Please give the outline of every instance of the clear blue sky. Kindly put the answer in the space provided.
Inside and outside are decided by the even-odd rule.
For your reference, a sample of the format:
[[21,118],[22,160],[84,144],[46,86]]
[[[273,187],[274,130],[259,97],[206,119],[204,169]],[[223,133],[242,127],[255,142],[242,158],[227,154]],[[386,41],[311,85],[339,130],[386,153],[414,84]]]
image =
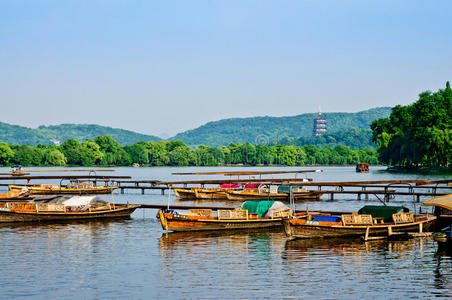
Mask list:
[[122,128],[155,135],[166,133],[170,135],[222,118],[268,115],[273,116],[293,115],[316,111],[320,105],[323,111],[358,111],[378,106],[391,106],[413,102],[422,90],[444,88],[446,80],[452,80],[452,1],[203,1],[81,1],[0,0],[0,77],[1,121],[30,127],[64,123],[90,123]]

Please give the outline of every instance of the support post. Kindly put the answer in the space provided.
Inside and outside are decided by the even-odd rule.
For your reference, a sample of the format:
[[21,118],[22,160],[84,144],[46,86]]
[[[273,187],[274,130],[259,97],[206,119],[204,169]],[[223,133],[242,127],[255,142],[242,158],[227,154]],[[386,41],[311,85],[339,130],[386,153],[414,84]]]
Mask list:
[[143,194],[145,194],[145,189],[143,187],[141,190],[142,195]]
[[124,194],[124,188],[121,188],[121,194]]
[[392,234],[392,226],[388,226],[388,236],[391,236]]
[[165,189],[163,188],[161,188],[161,195],[164,195],[165,193]]
[[331,193],[330,196],[330,200],[334,200],[334,193]]
[[359,192],[357,195],[357,200],[361,200],[361,195]]

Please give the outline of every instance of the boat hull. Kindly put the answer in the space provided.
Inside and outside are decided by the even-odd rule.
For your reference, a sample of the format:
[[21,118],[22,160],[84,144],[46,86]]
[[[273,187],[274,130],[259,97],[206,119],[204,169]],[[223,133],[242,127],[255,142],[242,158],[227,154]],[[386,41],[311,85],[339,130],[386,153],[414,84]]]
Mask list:
[[390,235],[391,232],[407,232],[428,231],[432,226],[436,218],[432,216],[430,216],[425,219],[411,223],[403,224],[380,224],[368,226],[364,225],[342,226],[344,225],[329,225],[309,224],[309,221],[289,218],[283,220],[284,230],[287,236],[297,238],[320,238],[343,237],[360,237],[366,235],[367,228],[369,228],[369,234],[374,235]]
[[180,215],[165,213],[159,210],[158,217],[164,230],[180,232],[187,231],[201,231],[224,230],[256,229],[265,228],[283,228],[282,219],[259,219],[237,220],[228,220],[206,219],[187,219]]
[[[70,188],[48,189],[44,189],[29,187],[27,192],[31,195],[74,195],[97,194],[111,194],[118,187],[106,187],[84,188],[79,189],[75,188]],[[10,190],[13,191],[21,190],[25,187],[17,186],[10,186]]]
[[227,200],[227,193],[224,191],[218,191],[220,190],[213,191],[197,190],[195,191],[196,197],[197,199],[210,200]]
[[188,189],[174,189],[174,194],[175,192],[176,197],[183,199],[193,200],[197,198],[196,197],[195,191]]
[[0,223],[21,222],[36,222],[55,221],[70,220],[93,219],[116,218],[120,218],[129,217],[135,210],[140,205],[128,205],[126,206],[117,208],[110,210],[97,211],[85,212],[22,212],[8,211],[0,210]]
[[288,195],[286,194],[263,194],[253,193],[233,192],[228,192],[227,195],[227,199],[229,200],[236,201],[240,201],[263,200],[278,200],[287,201],[288,199]]

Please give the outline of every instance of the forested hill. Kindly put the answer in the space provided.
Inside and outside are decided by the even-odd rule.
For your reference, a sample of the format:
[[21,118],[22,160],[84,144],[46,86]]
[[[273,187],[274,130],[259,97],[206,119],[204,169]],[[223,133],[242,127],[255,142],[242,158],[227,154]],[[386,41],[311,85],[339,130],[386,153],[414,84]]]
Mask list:
[[[278,141],[285,137],[290,138],[294,138],[312,135],[313,120],[318,114],[310,113],[287,117],[260,117],[227,119],[211,122],[192,130],[186,131],[175,136],[171,140],[181,140],[190,145],[198,145],[202,144],[216,147],[233,143],[242,143],[249,142],[253,144],[265,144],[274,141]],[[367,110],[355,113],[324,113],[328,127],[328,133],[337,132],[355,128],[362,128],[368,129],[372,121],[381,118],[385,118],[389,116],[391,112],[391,107],[382,107]]]
[[150,141],[155,142],[161,140],[159,137],[141,134],[126,130],[97,125],[73,124],[64,124],[53,126],[41,126],[36,129],[29,128],[0,122],[0,142],[5,142],[9,144],[26,144],[32,146],[40,144],[46,145],[53,144],[52,139],[62,142],[70,138],[76,139],[80,141],[87,139],[92,139],[97,136],[108,135],[118,142],[122,145],[128,145],[136,143],[140,141]]

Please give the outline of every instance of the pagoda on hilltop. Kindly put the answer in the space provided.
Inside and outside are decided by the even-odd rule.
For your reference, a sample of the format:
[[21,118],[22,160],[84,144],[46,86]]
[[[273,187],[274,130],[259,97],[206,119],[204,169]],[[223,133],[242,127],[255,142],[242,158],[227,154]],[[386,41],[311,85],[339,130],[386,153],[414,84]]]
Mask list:
[[327,126],[325,117],[322,114],[320,107],[319,106],[319,111],[318,116],[314,119],[312,135],[315,136],[319,136],[325,134],[327,131]]

